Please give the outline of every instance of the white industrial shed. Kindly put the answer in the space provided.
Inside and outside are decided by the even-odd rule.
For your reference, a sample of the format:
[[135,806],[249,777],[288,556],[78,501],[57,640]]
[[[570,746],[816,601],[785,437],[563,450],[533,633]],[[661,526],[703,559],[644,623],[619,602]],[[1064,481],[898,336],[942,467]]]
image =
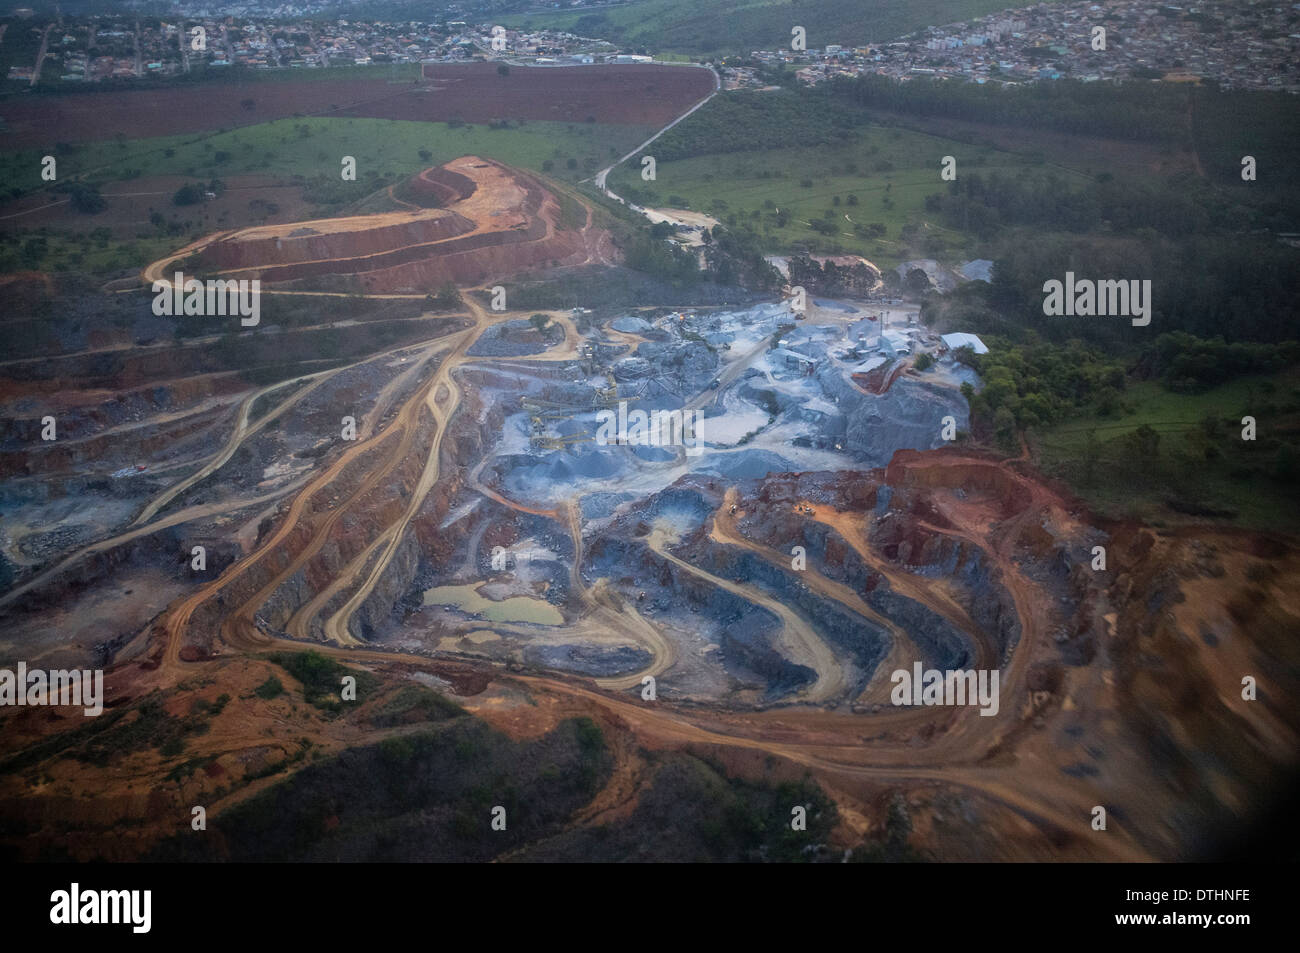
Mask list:
[[941,340],[946,348],[953,351],[962,347],[969,347],[977,354],[988,354],[988,348],[977,335],[963,332],[955,332],[942,335]]

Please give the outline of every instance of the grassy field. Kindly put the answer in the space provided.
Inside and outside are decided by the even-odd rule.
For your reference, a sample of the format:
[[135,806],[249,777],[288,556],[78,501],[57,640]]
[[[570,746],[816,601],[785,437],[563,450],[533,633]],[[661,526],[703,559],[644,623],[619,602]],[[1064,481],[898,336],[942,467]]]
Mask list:
[[[551,122],[513,122],[506,128],[358,118],[306,118],[280,120],[221,133],[90,143],[58,157],[59,182],[75,179],[104,182],[154,175],[183,175],[207,178],[244,173],[339,177],[343,155],[356,157],[359,189],[372,171],[378,175],[405,175],[470,153],[540,172],[549,161],[548,173],[562,180],[576,182],[648,136],[643,127]],[[41,188],[39,151],[0,153],[0,180],[25,192]]]
[[[1291,488],[1268,475],[1279,441],[1295,447],[1300,429],[1300,367],[1274,376],[1247,376],[1200,394],[1172,393],[1154,381],[1132,384],[1122,398],[1129,412],[1119,417],[1079,416],[1038,434],[1037,446],[1043,471],[1065,480],[1095,511],[1115,518],[1135,518],[1158,524],[1203,521],[1205,517],[1179,513],[1167,505],[1171,500],[1209,511],[1223,511],[1220,517],[1249,528],[1295,531],[1300,525],[1300,504]],[[1152,457],[1135,459],[1124,438],[1145,424],[1160,434],[1158,452]],[[1220,436],[1212,442],[1217,454],[1208,459],[1196,438],[1200,422],[1208,416],[1220,422]],[[1253,443],[1241,439],[1241,418],[1248,414],[1257,418],[1257,437]],[[1097,456],[1090,475],[1087,463],[1089,431],[1093,431]]]
[[850,4],[839,0],[804,0],[793,6],[786,0],[639,0],[599,10],[552,13],[532,13],[501,17],[499,22],[512,27],[561,29],[629,45],[694,54],[739,53],[789,47],[793,25],[805,26],[809,49],[830,44],[855,45],[892,39],[923,27],[965,20],[1011,7],[1009,0],[859,0]]
[[[934,253],[951,256],[974,253],[973,241],[962,233],[943,227],[923,208],[926,196],[944,189],[939,168],[943,155],[959,156],[958,175],[965,171],[1014,173],[1031,167],[1030,159],[984,146],[973,146],[904,129],[867,125],[852,144],[708,155],[658,164],[655,182],[642,182],[639,165],[632,161],[610,174],[609,185],[616,193],[649,200],[651,205],[689,208],[728,221],[729,216],[762,232],[771,252],[790,252],[802,245],[827,251],[833,242],[845,253],[860,254],[881,265],[894,265],[908,257],[900,237],[904,226],[915,222]],[[822,234],[810,223],[825,219],[828,210],[840,227],[835,235]],[[855,235],[854,224],[885,226],[881,237]]]

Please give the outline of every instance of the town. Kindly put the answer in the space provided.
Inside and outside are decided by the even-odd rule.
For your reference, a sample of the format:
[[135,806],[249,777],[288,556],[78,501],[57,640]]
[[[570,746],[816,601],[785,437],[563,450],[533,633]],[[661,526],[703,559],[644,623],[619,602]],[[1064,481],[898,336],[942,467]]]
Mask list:
[[[903,80],[921,77],[1008,84],[1067,78],[1085,81],[1162,80],[1168,82],[1211,82],[1225,88],[1300,91],[1300,79],[1291,67],[1300,51],[1300,6],[1236,0],[1207,0],[1183,6],[1140,0],[1043,3],[928,29],[895,40],[860,46],[843,45],[807,25],[807,50],[792,49],[787,37],[774,37],[773,47],[715,58],[727,88],[762,88],[791,81],[813,84],[838,76],[883,75]],[[651,62],[668,51],[621,47],[608,41],[555,30],[520,31],[449,14],[429,21],[384,22],[367,18],[327,18],[314,5],[245,5],[220,11],[196,4],[175,4],[175,19],[129,15],[64,16],[41,27],[30,9],[15,10],[15,19],[0,29],[0,63],[9,82],[53,85],[173,76],[209,69],[312,69],[488,60],[543,65]],[[23,43],[13,48],[27,20],[33,54],[22,60]]]
[[[789,64],[802,82],[813,84],[838,75],[879,74],[903,80],[924,76],[976,82],[1017,83],[1068,78],[1085,81],[1162,80],[1169,82],[1212,81],[1224,88],[1300,90],[1300,77],[1289,75],[1300,45],[1300,10],[1296,6],[1209,0],[1184,7],[1153,3],[1148,0],[1105,0],[1101,2],[1042,3],[969,21],[931,28],[890,43],[849,49],[831,43],[822,48],[801,52],[786,49],[751,52],[752,64],[725,71],[731,87],[763,85],[763,67]],[[1104,49],[1095,49],[1094,27],[1104,27]]]

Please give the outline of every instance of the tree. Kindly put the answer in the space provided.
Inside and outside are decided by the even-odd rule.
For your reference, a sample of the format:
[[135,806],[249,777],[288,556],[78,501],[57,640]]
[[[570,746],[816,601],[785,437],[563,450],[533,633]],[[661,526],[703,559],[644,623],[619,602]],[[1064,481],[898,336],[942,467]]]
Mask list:
[[106,203],[96,186],[78,183],[73,185],[70,191],[70,203],[75,210],[84,214],[95,214],[101,211],[106,207]]
[[173,197],[173,203],[179,206],[183,206],[196,204],[203,200],[203,193],[201,187],[194,184],[186,184],[176,191]]
[[1091,486],[1095,478],[1095,471],[1100,453],[1100,448],[1095,429],[1091,428],[1087,430],[1083,452],[1083,472],[1082,479],[1085,486]]
[[1007,406],[1001,406],[995,411],[993,419],[993,426],[997,439],[1002,445],[1014,447],[1016,441],[1016,425],[1015,416]]
[[884,827],[883,850],[886,859],[894,862],[919,859],[917,852],[911,847],[909,842],[913,827],[906,801],[902,793],[895,793],[890,802]]
[[548,316],[541,313],[535,313],[528,319],[530,324],[540,333],[544,330],[549,322]]
[[933,365],[934,361],[933,357],[927,352],[922,352],[917,358],[914,363],[914,367],[919,371],[924,371],[928,369]]
[[443,284],[439,290],[435,300],[439,306],[445,309],[450,309],[458,307],[462,305],[462,300],[459,292],[455,285],[449,282]]
[[931,285],[930,280],[926,272],[920,268],[913,268],[907,275],[907,286],[909,290],[915,294],[922,294],[931,290]]
[[1160,435],[1149,424],[1143,424],[1124,438],[1129,454],[1131,462],[1140,467],[1155,462],[1158,458]]

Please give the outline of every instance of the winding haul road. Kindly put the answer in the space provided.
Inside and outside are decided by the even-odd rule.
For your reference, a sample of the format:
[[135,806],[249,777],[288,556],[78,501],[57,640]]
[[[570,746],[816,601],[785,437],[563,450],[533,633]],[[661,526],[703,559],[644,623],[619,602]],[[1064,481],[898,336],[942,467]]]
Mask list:
[[[1094,796],[1058,784],[1049,773],[1030,783],[1014,766],[984,763],[1016,725],[1029,657],[1043,638],[1041,597],[1010,557],[1017,538],[1051,503],[1034,494],[1028,507],[993,534],[989,527],[932,528],[980,548],[1001,572],[1020,620],[1023,634],[1005,673],[1001,714],[987,719],[974,710],[886,709],[873,717],[797,706],[744,714],[626,698],[648,675],[663,676],[677,660],[672,640],[603,585],[588,586],[582,578],[583,548],[581,519],[576,500],[543,514],[567,525],[575,547],[570,582],[586,609],[566,626],[579,638],[600,630],[636,639],[651,652],[652,661],[642,672],[591,681],[554,676],[509,675],[536,690],[600,709],[641,736],[670,743],[760,751],[815,770],[833,786],[869,782],[951,785],[998,803],[1053,836],[1081,827]],[[253,552],[171,608],[164,625],[163,671],[177,681],[191,668],[181,655],[196,609],[230,588],[249,593],[246,575],[261,583],[223,616],[219,636],[226,649],[247,652],[314,649],[346,661],[437,668],[432,659],[368,647],[353,635],[350,623],[373,592],[441,473],[439,461],[444,434],[462,399],[462,387],[455,374],[478,336],[493,324],[519,315],[490,313],[467,298],[473,324],[429,343],[424,359],[440,361],[387,425],[366,434],[301,488],[277,530]],[[364,509],[366,494],[388,481],[413,453],[424,459],[401,512],[323,588],[293,614],[285,635],[262,631],[255,618],[275,592],[318,554],[345,512]],[[786,653],[817,673],[801,700],[816,704],[841,698],[846,690],[845,663],[806,621],[754,585],[727,582],[670,552],[668,536],[659,530],[647,542],[650,549],[682,570],[763,607],[779,617]],[[804,502],[810,518],[834,529],[901,594],[918,601],[968,633],[982,662],[993,650],[963,607],[933,581],[904,572],[871,551],[859,517]],[[889,631],[895,640],[888,659],[919,658],[906,631],[874,611],[846,587],[811,572],[804,577],[812,588]],[[721,544],[746,548],[775,563],[788,557],[743,538],[729,509],[736,492],[731,488],[711,521],[710,535]],[[1118,833],[1096,843],[1097,855],[1120,860],[1150,859],[1128,835]],[[318,506],[353,466],[365,472],[334,508]],[[334,603],[339,607],[323,619],[326,644],[306,640],[314,619]],[[937,724],[941,729],[923,746],[896,739]],[[246,401],[234,436],[248,433]],[[880,733],[872,742],[863,741],[866,724]],[[160,506],[177,495],[172,492],[153,501]],[[500,503],[538,513],[494,495]]]
[[[419,354],[413,366],[384,389],[353,442],[328,464],[270,495],[159,514],[186,491],[221,470],[245,442],[343,369],[322,372],[258,389],[241,402],[229,438],[201,467],[151,500],[126,531],[74,553],[0,599],[0,607],[80,560],[158,530],[232,509],[293,497],[274,530],[220,575],[169,606],[157,630],[159,679],[175,685],[207,655],[184,656],[192,638],[218,652],[318,651],[348,662],[438,669],[432,658],[371,648],[353,634],[355,620],[382,580],[440,478],[444,437],[463,399],[458,373],[475,341],[491,326],[522,314],[488,312],[466,295],[469,325],[418,345],[393,350]],[[673,554],[666,532],[652,531],[647,547],[681,570],[768,610],[780,619],[785,652],[817,673],[798,706],[751,712],[628,699],[646,676],[663,676],[678,662],[673,640],[600,581],[588,586],[582,575],[583,524],[576,499],[550,512],[515,504],[478,483],[480,462],[466,484],[502,504],[565,523],[574,547],[569,581],[584,610],[565,625],[576,635],[600,629],[644,644],[652,658],[643,670],[617,677],[588,680],[555,676],[494,674],[581,707],[599,710],[642,737],[674,744],[762,752],[814,770],[834,787],[865,782],[901,782],[959,787],[1005,807],[1050,835],[1083,829],[1095,796],[1086,785],[1062,786],[1049,771],[1038,777],[992,756],[1022,724],[1028,662],[1045,640],[1043,596],[1011,558],[1017,539],[1054,504],[1032,490],[1025,510],[996,529],[973,521],[925,528],[979,548],[1002,576],[1020,622],[1021,637],[1006,668],[1000,714],[986,719],[974,709],[889,709],[870,717],[820,705],[846,696],[848,663],[802,618],[754,584],[730,583]],[[957,599],[934,581],[902,571],[872,551],[862,517],[805,502],[807,517],[834,530],[899,594],[923,604],[968,635],[981,665],[999,667],[992,643]],[[340,540],[345,517],[367,518],[378,531],[305,600],[292,608],[283,630],[268,631],[259,617],[288,582],[315,566],[325,547]],[[811,571],[803,577],[814,590],[891,634],[891,649],[859,700],[883,701],[881,670],[920,656],[908,633],[845,586]],[[745,539],[731,513],[734,487],[710,521],[710,536],[719,544],[747,549],[775,565],[788,565],[788,556]],[[1122,830],[1096,841],[1096,855],[1117,860],[1149,860],[1149,853]],[[607,196],[606,175],[713,98],[714,92],[594,178]],[[162,280],[167,267],[219,236],[198,241],[144,269],[144,281]],[[565,328],[565,343],[538,361],[574,358],[580,336],[566,316],[553,315]],[[291,384],[305,385],[255,421],[249,421],[257,401]],[[405,500],[392,518],[383,518],[372,494],[397,487]],[[222,600],[216,633],[205,615],[203,633],[192,632],[196,614],[215,599]],[[728,368],[729,381],[766,342]],[[919,745],[913,729],[937,728]],[[699,406],[717,396],[707,391],[691,403]],[[398,405],[390,420],[382,412],[390,403]],[[319,624],[325,644],[312,638]],[[625,787],[629,772],[615,770]],[[419,472],[408,486],[402,475]],[[435,359],[437,371],[421,377]]]

